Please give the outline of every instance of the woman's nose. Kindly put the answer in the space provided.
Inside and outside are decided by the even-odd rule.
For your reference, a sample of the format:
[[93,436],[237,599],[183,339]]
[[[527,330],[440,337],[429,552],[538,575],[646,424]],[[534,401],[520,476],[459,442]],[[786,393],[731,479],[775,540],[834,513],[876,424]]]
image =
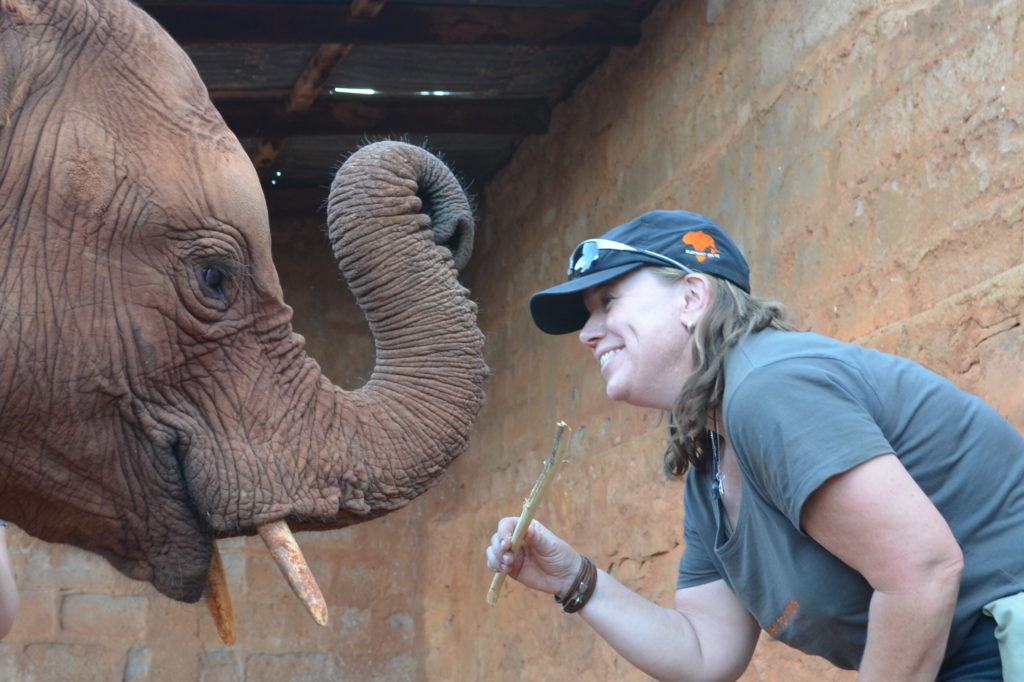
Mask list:
[[579,333],[579,339],[585,346],[594,347],[603,334],[603,327],[598,319],[599,315],[591,314],[583,327]]

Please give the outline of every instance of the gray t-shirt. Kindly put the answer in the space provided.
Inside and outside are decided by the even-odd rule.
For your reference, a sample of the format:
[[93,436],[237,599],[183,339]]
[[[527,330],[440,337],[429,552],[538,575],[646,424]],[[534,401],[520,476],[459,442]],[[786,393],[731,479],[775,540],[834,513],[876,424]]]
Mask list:
[[1024,437],[986,403],[912,361],[813,334],[767,330],[744,339],[726,355],[725,421],[742,476],[742,502],[735,530],[729,534],[719,504],[711,498],[711,466],[686,474],[684,532],[686,547],[680,565],[678,588],[724,579],[759,623],[772,636],[804,652],[822,656],[841,668],[856,669],[863,654],[872,587],[862,577],[799,530],[800,513],[808,496],[826,480],[876,456],[894,452],[947,521],[963,550],[965,566],[947,651],[955,652],[976,620],[984,603],[1024,589]]

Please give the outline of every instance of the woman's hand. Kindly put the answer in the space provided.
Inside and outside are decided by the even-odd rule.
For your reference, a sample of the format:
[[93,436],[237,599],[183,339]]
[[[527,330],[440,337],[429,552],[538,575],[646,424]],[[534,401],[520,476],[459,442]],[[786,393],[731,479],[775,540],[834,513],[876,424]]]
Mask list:
[[490,544],[486,549],[487,565],[491,571],[505,573],[528,588],[562,596],[569,590],[582,562],[580,554],[536,520],[531,522],[517,554],[513,556],[511,552],[511,537],[518,521],[518,517],[507,517],[499,521],[496,533],[492,536]]
[[4,638],[12,627],[19,603],[19,596],[10,564],[10,560],[7,548],[6,523],[0,526],[0,639]]

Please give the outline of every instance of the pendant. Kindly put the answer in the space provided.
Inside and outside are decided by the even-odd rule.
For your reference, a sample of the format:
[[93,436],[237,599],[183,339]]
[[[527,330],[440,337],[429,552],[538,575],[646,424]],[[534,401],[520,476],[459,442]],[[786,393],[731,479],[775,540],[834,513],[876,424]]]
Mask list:
[[713,482],[711,488],[711,493],[712,499],[717,501],[725,495],[724,480],[720,467],[719,452],[719,435],[714,430],[709,433],[712,454]]

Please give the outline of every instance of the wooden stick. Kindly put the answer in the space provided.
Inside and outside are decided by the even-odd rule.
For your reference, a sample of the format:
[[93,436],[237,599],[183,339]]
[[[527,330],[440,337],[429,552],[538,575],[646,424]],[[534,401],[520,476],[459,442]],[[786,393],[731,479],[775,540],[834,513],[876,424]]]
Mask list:
[[[555,477],[563,460],[561,454],[564,448],[565,436],[572,431],[564,422],[558,421],[551,452],[544,464],[543,469],[530,494],[524,503],[522,511],[511,538],[511,551],[513,555],[518,551],[530,523],[551,482]],[[493,606],[498,596],[499,590],[507,574],[498,572],[493,578],[487,596],[487,603]]]

